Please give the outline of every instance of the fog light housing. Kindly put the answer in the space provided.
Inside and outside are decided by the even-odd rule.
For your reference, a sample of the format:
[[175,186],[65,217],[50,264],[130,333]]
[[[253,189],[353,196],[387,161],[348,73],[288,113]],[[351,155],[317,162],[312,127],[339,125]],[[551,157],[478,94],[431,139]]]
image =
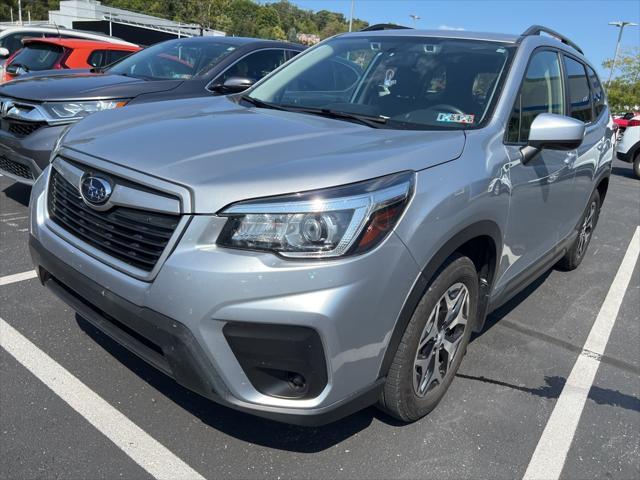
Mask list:
[[232,322],[225,325],[223,333],[231,349],[252,385],[259,392],[273,397],[291,399],[305,399],[317,397],[324,389],[327,383],[327,371],[325,357],[320,337],[316,331],[307,327],[282,325]]

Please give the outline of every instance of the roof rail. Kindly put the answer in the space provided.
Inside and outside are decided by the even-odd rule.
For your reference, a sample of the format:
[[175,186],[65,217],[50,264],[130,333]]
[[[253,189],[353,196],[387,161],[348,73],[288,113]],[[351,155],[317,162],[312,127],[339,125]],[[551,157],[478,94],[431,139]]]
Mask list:
[[523,37],[540,35],[541,33],[545,33],[557,39],[563,43],[575,49],[581,54],[583,54],[582,49],[576,44],[565,36],[547,27],[539,25],[533,25],[523,32],[521,36]]
[[380,23],[382,24],[377,24],[371,25],[362,29],[362,30],[359,31],[379,31],[384,30],[405,29],[411,29],[411,27],[408,27],[400,25],[388,23]]

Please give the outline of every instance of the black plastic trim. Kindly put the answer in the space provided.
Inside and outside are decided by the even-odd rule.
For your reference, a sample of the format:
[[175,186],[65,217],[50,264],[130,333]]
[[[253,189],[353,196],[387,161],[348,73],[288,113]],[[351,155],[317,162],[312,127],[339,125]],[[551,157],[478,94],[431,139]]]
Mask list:
[[282,398],[297,399],[316,398],[326,387],[328,378],[324,351],[319,333],[311,328],[303,326],[234,322],[228,322],[223,329],[223,333],[230,347],[255,389],[266,395]]
[[145,361],[171,377],[186,388],[229,408],[276,421],[303,426],[321,426],[338,420],[373,404],[379,399],[385,379],[381,378],[366,388],[328,406],[315,408],[289,408],[252,404],[238,399],[230,395],[215,372],[214,368],[195,338],[187,328],[179,322],[147,308],[137,306],[101,286],[50,254],[37,239],[31,236],[29,242],[30,252],[41,282],[79,313],[83,318]]
[[[499,228],[493,221],[480,221],[465,228],[448,240],[432,258],[420,274],[406,300],[396,323],[379,371],[379,377],[385,377],[390,367],[399,344],[413,313],[429,285],[445,261],[449,257],[468,241],[481,236],[488,236],[492,238],[496,247],[496,264],[501,256],[502,248],[502,238]],[[486,306],[488,302],[488,294],[491,290],[491,285],[487,285],[483,292],[481,300],[484,304],[478,311],[478,324],[474,326],[474,330],[482,329],[484,322]]]

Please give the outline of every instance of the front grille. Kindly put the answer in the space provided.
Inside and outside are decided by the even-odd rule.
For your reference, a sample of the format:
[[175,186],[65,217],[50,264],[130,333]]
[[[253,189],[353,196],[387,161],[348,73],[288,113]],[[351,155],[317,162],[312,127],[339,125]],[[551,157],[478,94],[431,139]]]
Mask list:
[[33,173],[29,167],[6,157],[7,156],[0,155],[0,170],[13,175],[19,177],[31,180],[35,179]]
[[97,211],[87,206],[83,201],[78,189],[66,180],[54,167],[51,171],[48,198],[49,217],[57,224],[80,239],[103,252],[127,264],[148,272],[152,270],[165,249],[179,221],[179,216],[121,207],[114,207],[107,211]]
[[43,123],[25,122],[8,121],[8,131],[18,137],[25,137],[29,135],[43,126]]

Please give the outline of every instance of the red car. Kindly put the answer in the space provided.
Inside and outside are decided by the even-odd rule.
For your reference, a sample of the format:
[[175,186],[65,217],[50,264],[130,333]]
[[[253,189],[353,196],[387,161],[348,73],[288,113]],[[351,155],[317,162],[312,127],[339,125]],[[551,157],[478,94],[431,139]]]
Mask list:
[[142,47],[79,39],[49,38],[32,38],[23,40],[23,47],[8,58],[5,65],[3,78],[0,79],[0,83],[11,80],[26,72],[47,70],[68,69],[102,68],[134,52],[139,51]]

